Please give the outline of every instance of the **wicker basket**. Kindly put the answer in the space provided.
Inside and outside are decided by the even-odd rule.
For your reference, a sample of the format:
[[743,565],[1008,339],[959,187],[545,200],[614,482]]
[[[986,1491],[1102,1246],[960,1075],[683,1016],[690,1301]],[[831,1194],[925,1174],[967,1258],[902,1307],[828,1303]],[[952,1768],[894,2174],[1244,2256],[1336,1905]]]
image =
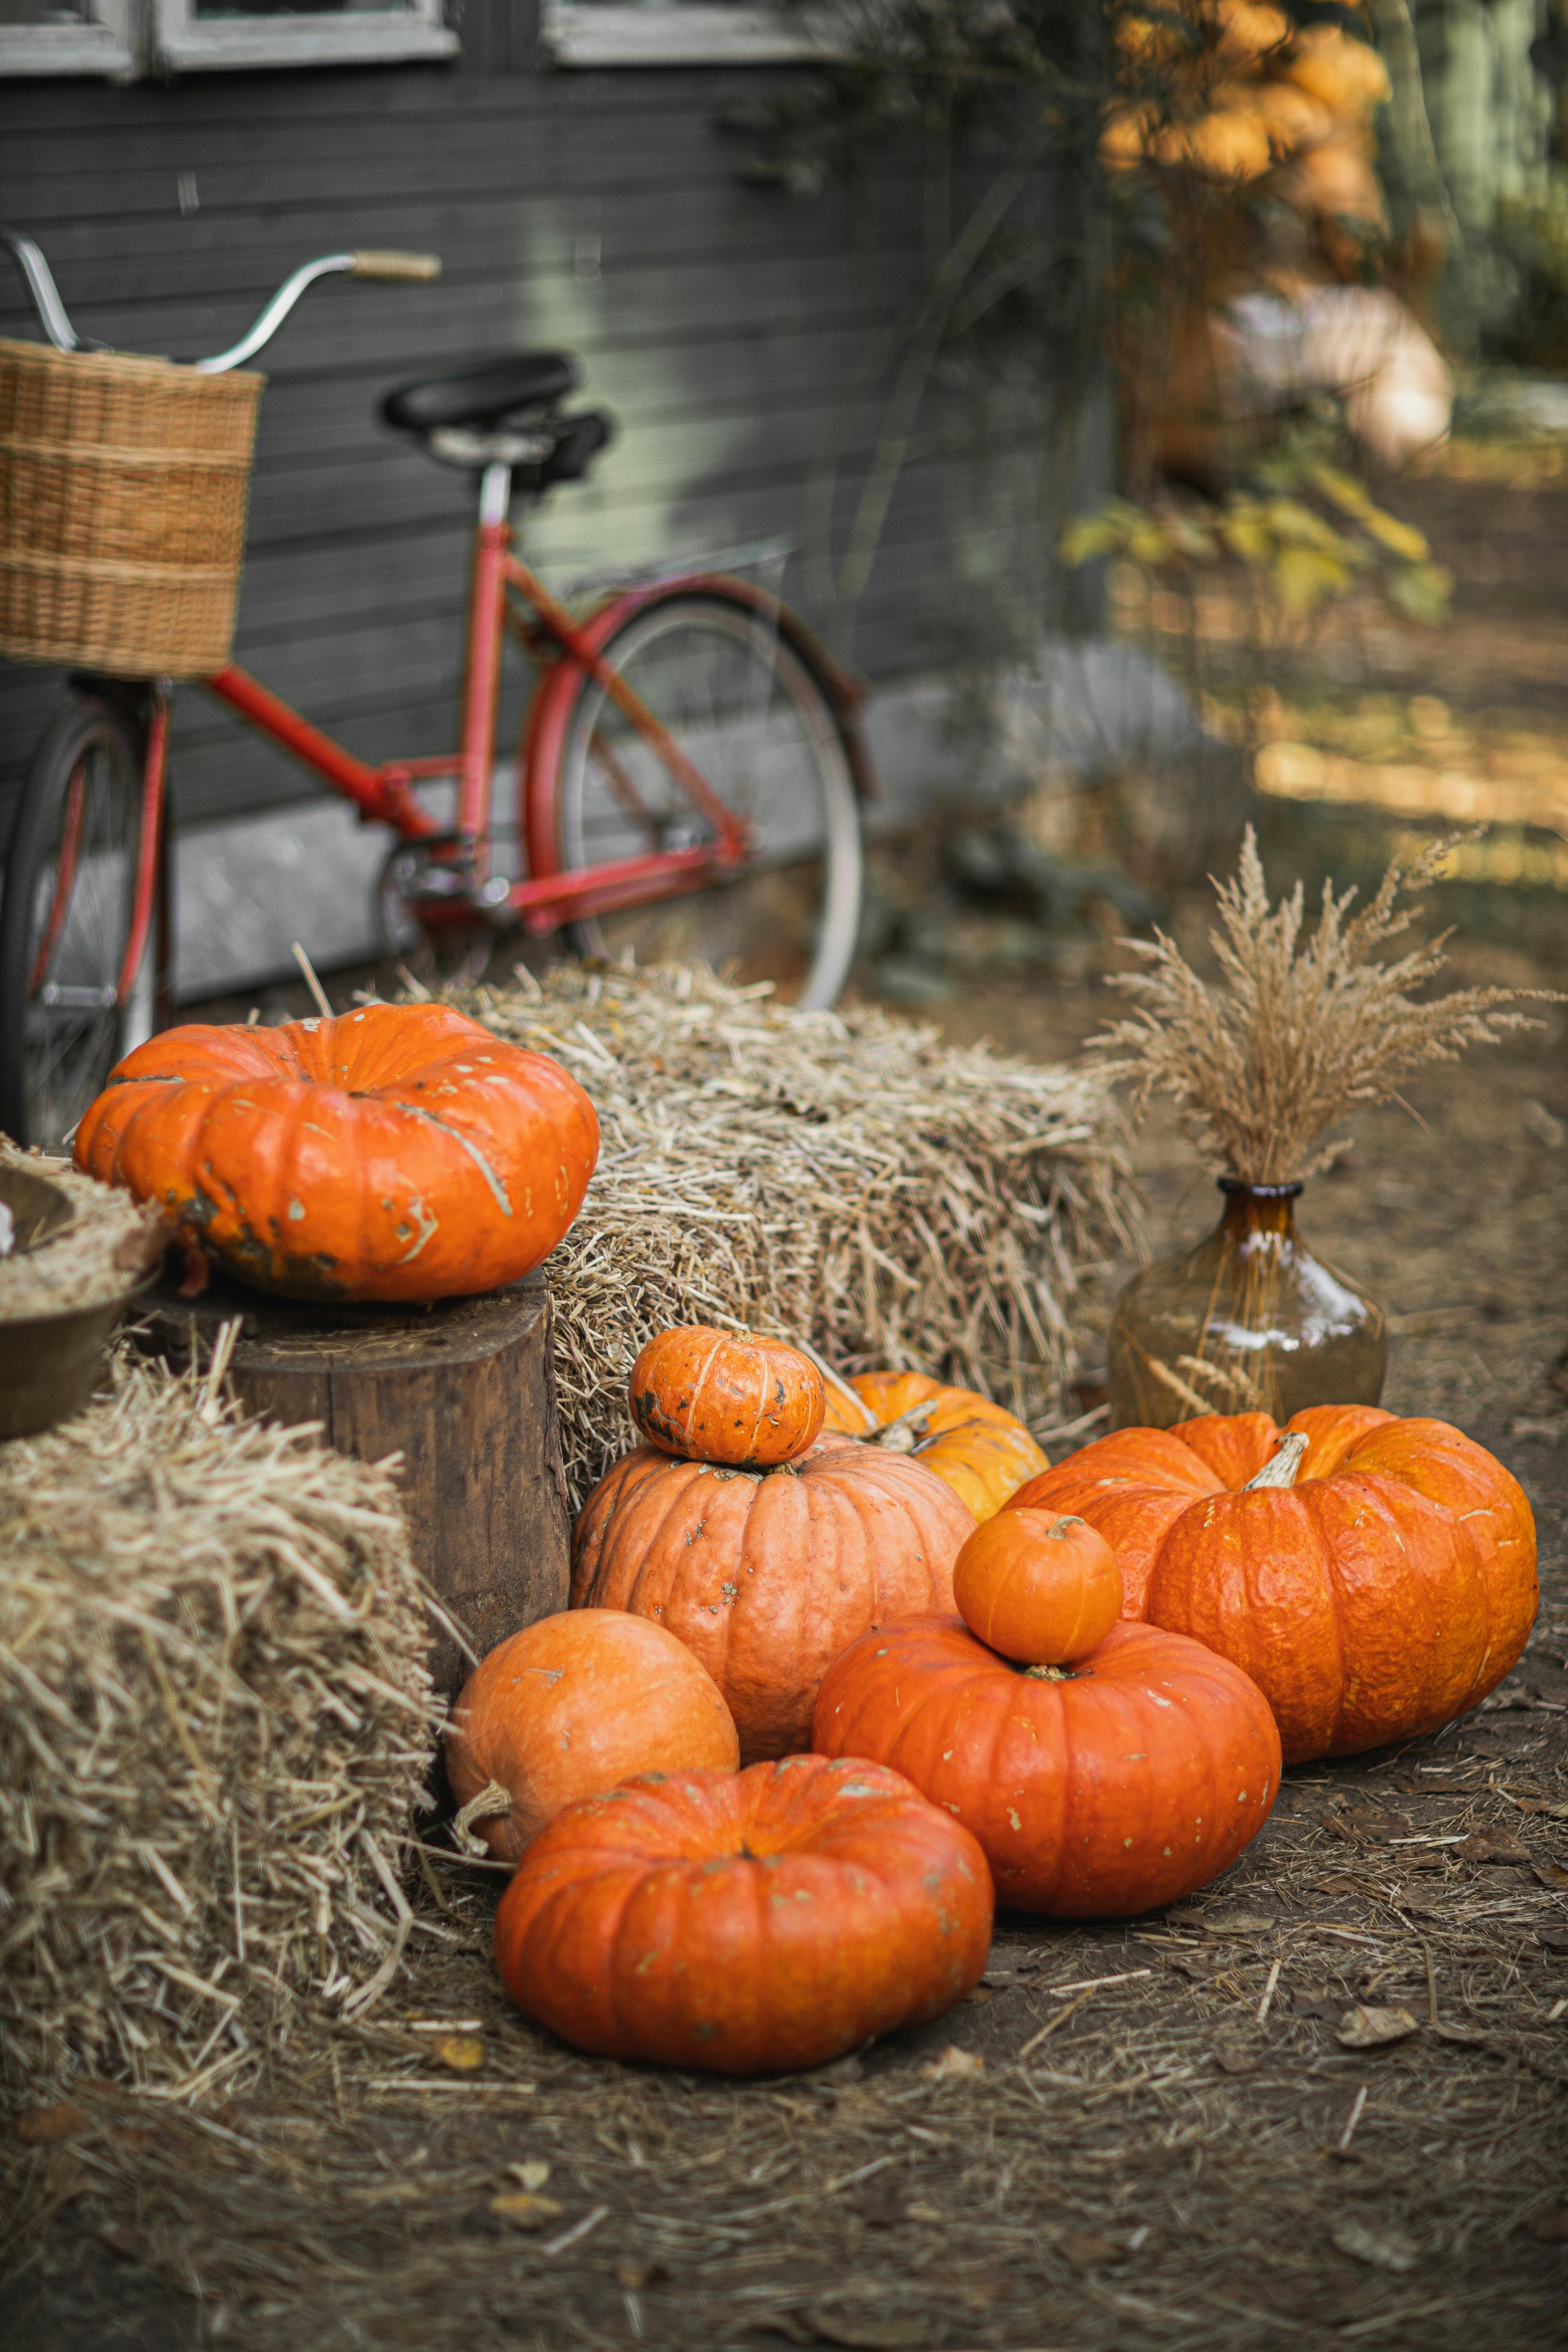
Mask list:
[[0,340],[0,656],[132,677],[205,675],[229,658],[243,559],[249,477],[262,376],[252,373],[204,376],[167,362],[117,354],[63,353],[36,343]]

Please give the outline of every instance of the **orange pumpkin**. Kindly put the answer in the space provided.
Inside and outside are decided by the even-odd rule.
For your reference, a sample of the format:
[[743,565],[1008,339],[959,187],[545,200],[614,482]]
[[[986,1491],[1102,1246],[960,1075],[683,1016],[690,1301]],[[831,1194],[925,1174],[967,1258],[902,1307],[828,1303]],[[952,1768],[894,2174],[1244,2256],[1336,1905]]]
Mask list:
[[697,1461],[768,1468],[798,1454],[815,1441],[823,1424],[826,1403],[823,1379],[810,1360],[781,1340],[695,1326],[672,1328],[658,1335],[643,1348],[633,1369],[627,1396],[633,1419],[645,1439],[666,1452]]
[[688,1643],[716,1681],[736,1720],[743,1761],[779,1756],[806,1745],[816,1687],[831,1658],[879,1614],[952,1605],[952,1565],[975,1520],[947,1486],[915,1461],[842,1440],[826,1439],[792,1463],[761,1474],[671,1458],[652,1447],[640,1448],[614,1465],[587,1501],[574,1529],[572,1606],[628,1610],[651,1618]]
[[[702,1768],[736,1770],[740,1753],[734,1724],[717,1685],[687,1646],[647,1619],[607,1611],[555,1613],[522,1630],[489,1653],[463,1686],[445,1737],[448,1779],[460,1809],[476,1804],[473,1824],[497,1858],[515,1863],[539,1830],[568,1803],[611,1788],[640,1772]],[[505,1810],[478,1811],[478,1801],[491,1785],[508,1800]]]
[[880,2034],[942,2014],[976,1982],[988,1958],[994,1902],[984,1858],[972,1836],[894,1774],[866,1764],[796,1755],[740,1773],[652,1776],[566,1809],[535,1841],[503,1895],[496,1919],[496,1958],[508,1992],[521,2011],[574,2045],[605,2056],[739,2074],[820,2065]]
[[76,1165],[164,1208],[184,1238],[253,1286],[289,1296],[335,1300],[427,1300],[489,1290],[517,1280],[542,1263],[579,1212],[598,1151],[598,1121],[583,1087],[552,1059],[499,1041],[478,1023],[437,1003],[370,1006],[332,1019],[288,1023],[278,1028],[190,1025],[156,1035],[121,1062],[77,1130]]
[[948,1386],[920,1373],[885,1371],[858,1375],[828,1394],[825,1426],[830,1431],[871,1440],[887,1450],[909,1452],[952,1488],[980,1522],[989,1518],[1023,1483],[1048,1467],[1047,1456],[1017,1417],[974,1391]]
[[1008,1659],[1029,1665],[1067,1664],[1084,1657],[1100,1645],[1121,1614],[1122,1581],[1114,1553],[1100,1535],[1080,1517],[1024,1508],[1002,1511],[980,1526],[961,1549],[952,1573],[955,1606],[976,1638]]
[[1124,1612],[1193,1636],[1237,1664],[1264,1689],[1279,1724],[1287,1762],[1355,1752],[1432,1729],[1479,1703],[1521,1655],[1538,1605],[1535,1530],[1528,1499],[1503,1465],[1449,1424],[1357,1405],[1309,1407],[1280,1432],[1268,1414],[1205,1415],[1163,1432],[1127,1428],[1094,1442],[1019,1491],[1016,1505],[1082,1514],[1116,1549],[1126,1589]]
[[999,1901],[1013,1906],[1068,1916],[1127,1916],[1192,1894],[1229,1865],[1264,1822],[1279,1788],[1280,1740],[1265,1700],[1241,1672],[1194,1642],[1150,1627],[1120,1624],[1073,1670],[1014,1665],[986,1647],[954,1616],[907,1617],[871,1629],[837,1659],[823,1681],[813,1725],[814,1746],[826,1755],[868,1757],[900,1772],[975,1834],[991,1865]]

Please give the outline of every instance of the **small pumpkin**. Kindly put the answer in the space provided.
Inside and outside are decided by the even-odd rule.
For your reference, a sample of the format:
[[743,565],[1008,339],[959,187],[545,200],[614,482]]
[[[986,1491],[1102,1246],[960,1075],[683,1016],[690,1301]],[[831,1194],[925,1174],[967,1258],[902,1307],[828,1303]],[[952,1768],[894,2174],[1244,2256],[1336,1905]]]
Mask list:
[[826,1400],[822,1377],[809,1359],[783,1341],[700,1326],[673,1328],[655,1336],[642,1349],[632,1370],[628,1392],[631,1415],[645,1440],[668,1453],[702,1462],[769,1468],[801,1453],[815,1441],[823,1425]]
[[712,1675],[735,1717],[743,1761],[783,1755],[806,1746],[817,1685],[837,1653],[881,1613],[952,1606],[952,1564],[976,1522],[944,1482],[914,1460],[841,1439],[824,1439],[794,1462],[763,1474],[677,1459],[651,1447],[638,1448],[613,1466],[588,1499],[574,1528],[571,1606],[629,1611],[652,1619],[688,1644]]
[[990,1517],[1024,1482],[1047,1469],[1048,1460],[1022,1421],[976,1391],[949,1386],[920,1373],[883,1371],[857,1375],[848,1382],[836,1385],[827,1400],[826,1428],[870,1441],[886,1450],[909,1453],[948,1484],[981,1522]]
[[253,1286],[287,1296],[330,1300],[429,1300],[489,1290],[522,1278],[555,1247],[580,1209],[599,1149],[596,1116],[584,1088],[552,1059],[500,1041],[478,1023],[441,1004],[372,1005],[337,1017],[271,1027],[189,1025],[157,1034],[120,1063],[78,1128],[76,1166],[163,1207],[184,1239]]
[[1164,1431],[1127,1428],[1093,1442],[1018,1492],[1016,1506],[1081,1514],[1116,1549],[1126,1589],[1124,1612],[1200,1640],[1252,1675],[1275,1709],[1288,1762],[1356,1752],[1430,1730],[1478,1704],[1521,1655],[1538,1605],[1535,1528],[1527,1497],[1503,1465],[1448,1423],[1357,1405],[1309,1407],[1279,1430],[1268,1414],[1204,1415]]
[[536,1838],[501,1899],[494,1929],[497,1962],[510,1997],[526,2014],[576,2046],[604,2056],[734,2074],[822,2065],[880,2034],[942,2015],[977,1981],[988,1957],[994,1908],[989,1874],[975,1839],[893,1773],[865,1763],[797,1755],[732,1775],[702,1771],[648,1777],[567,1808]]
[[735,1770],[740,1761],[734,1722],[713,1680],[687,1646],[649,1620],[616,1612],[555,1613],[524,1629],[492,1649],[473,1671],[457,1701],[446,1736],[447,1770],[465,1829],[470,1820],[496,1859],[517,1862],[534,1835],[564,1806],[643,1772],[704,1768]]
[[954,1605],[977,1639],[1010,1660],[1028,1665],[1068,1664],[1094,1652],[1121,1617],[1123,1587],[1115,1555],[1103,1538],[1081,1517],[1022,1508],[1002,1511],[980,1526],[961,1549],[953,1571]]
[[1241,1671],[1193,1641],[1152,1627],[1121,1623],[1075,1668],[1021,1667],[991,1651],[954,1615],[926,1615],[881,1623],[847,1647],[825,1675],[815,1713],[813,1744],[823,1754],[868,1758],[900,1773],[976,1836],[990,1864],[999,1902],[1062,1916],[1129,1916],[1195,1892],[1229,1865],[1265,1822],[1279,1787],[1279,1738],[1267,1703]]

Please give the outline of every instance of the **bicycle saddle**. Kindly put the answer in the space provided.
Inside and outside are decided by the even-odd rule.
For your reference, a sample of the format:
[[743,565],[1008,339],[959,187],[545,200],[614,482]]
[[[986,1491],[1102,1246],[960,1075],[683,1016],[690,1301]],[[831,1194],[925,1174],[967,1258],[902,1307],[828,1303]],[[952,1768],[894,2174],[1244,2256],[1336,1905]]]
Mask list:
[[558,400],[576,388],[580,378],[575,362],[567,354],[547,351],[500,355],[479,361],[448,375],[399,385],[382,400],[380,415],[393,427],[423,434],[442,427],[489,425],[518,410]]

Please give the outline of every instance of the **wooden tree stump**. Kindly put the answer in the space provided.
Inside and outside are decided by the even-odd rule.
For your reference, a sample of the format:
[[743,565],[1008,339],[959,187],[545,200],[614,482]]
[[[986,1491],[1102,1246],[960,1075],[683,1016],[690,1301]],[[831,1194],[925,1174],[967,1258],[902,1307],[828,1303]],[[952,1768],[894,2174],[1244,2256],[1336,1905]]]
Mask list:
[[[322,1306],[272,1297],[216,1277],[200,1299],[183,1299],[169,1282],[157,1288],[140,1344],[176,1366],[208,1365],[221,1326],[237,1317],[243,1325],[227,1370],[229,1384],[247,1413],[285,1425],[318,1421],[332,1448],[367,1462],[402,1454],[401,1485],[416,1563],[478,1655],[521,1627],[566,1606],[569,1580],[569,1517],[552,1375],[550,1301],[542,1274],[500,1291],[421,1307]],[[438,1691],[452,1697],[467,1674],[468,1663],[448,1633],[433,1622],[431,1665]]]

